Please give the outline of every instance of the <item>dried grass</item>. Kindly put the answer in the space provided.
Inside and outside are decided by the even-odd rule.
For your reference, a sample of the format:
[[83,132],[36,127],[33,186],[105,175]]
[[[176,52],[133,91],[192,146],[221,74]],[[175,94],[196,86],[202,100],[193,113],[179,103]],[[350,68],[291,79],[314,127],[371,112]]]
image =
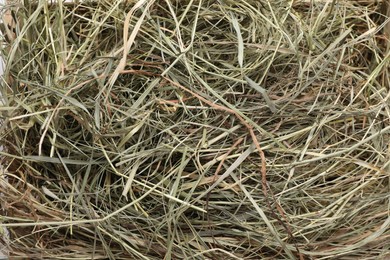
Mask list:
[[3,173],[0,187],[2,208],[1,227],[10,231],[9,249],[13,258],[24,257],[31,259],[369,259],[386,259],[389,255],[390,218],[389,203],[390,154],[389,13],[386,2],[362,1],[188,1],[101,1],[51,4],[45,1],[23,1],[8,7],[17,21],[13,26],[3,26],[4,36],[2,54],[6,59],[7,68],[1,84],[3,103],[0,109],[2,121],[1,136]]

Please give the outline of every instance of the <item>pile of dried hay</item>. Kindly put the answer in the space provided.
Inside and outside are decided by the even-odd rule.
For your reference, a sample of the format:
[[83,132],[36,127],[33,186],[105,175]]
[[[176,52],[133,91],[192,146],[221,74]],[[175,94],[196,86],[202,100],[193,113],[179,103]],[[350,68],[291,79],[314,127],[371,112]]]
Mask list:
[[10,231],[9,249],[12,257],[26,257],[33,259],[328,259],[384,259],[390,256],[390,216],[389,212],[390,146],[389,16],[386,1],[261,1],[254,0],[180,1],[167,0],[58,2],[25,0],[9,6],[15,20],[13,26],[3,26],[4,39],[2,52],[7,68],[1,84],[3,104],[0,108],[2,121],[1,142],[5,149],[1,154],[3,169],[1,187],[1,227]]

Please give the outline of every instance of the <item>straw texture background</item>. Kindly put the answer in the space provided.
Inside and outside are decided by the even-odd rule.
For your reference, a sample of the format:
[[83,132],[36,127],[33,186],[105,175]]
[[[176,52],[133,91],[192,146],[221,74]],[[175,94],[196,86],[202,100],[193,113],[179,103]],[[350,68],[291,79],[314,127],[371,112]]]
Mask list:
[[390,230],[389,197],[390,159],[389,8],[385,1],[210,1],[141,0],[137,1],[91,1],[53,4],[48,1],[19,1],[8,6],[13,18],[11,24],[3,24],[2,54],[6,62],[6,69],[1,85],[3,104],[0,108],[1,118],[2,170],[0,190],[1,211],[0,228],[10,231],[8,246],[12,256],[33,259],[390,259]]

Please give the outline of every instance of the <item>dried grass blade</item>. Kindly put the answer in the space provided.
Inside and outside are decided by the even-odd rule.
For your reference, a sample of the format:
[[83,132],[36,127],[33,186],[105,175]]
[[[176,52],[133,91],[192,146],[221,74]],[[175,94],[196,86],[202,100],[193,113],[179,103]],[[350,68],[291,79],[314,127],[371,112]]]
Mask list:
[[252,80],[246,76],[245,77],[245,78],[249,86],[250,86],[260,93],[263,97],[272,113],[276,113],[277,111],[277,110],[274,103],[269,97],[265,89],[263,88]]

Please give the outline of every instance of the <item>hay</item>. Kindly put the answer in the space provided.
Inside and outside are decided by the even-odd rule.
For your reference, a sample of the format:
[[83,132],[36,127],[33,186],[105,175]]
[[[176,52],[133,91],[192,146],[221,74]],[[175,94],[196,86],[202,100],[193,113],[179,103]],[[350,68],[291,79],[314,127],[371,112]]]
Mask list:
[[1,84],[3,101],[1,137],[3,169],[0,196],[2,206],[1,227],[10,231],[9,249],[12,257],[27,257],[31,259],[368,259],[385,259],[390,253],[389,178],[390,174],[389,40],[387,2],[353,1],[154,1],[100,1],[51,4],[45,1],[25,1],[9,6],[17,22],[12,26],[3,26],[4,39],[2,52],[7,68]]

